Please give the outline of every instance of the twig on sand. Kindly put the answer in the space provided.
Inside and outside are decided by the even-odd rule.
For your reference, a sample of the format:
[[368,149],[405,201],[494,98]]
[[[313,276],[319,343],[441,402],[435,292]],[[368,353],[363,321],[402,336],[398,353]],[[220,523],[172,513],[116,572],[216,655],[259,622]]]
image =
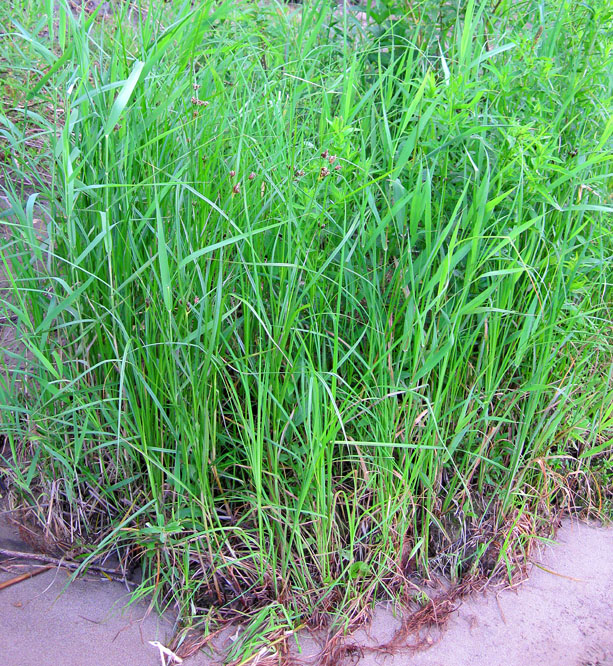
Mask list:
[[0,590],[2,590],[38,575],[52,568],[54,566],[50,564],[20,575],[10,579],[6,581],[0,582]]
[[530,559],[530,561],[533,565],[549,574],[569,580],[574,582],[578,582],[583,583],[587,582],[586,580],[559,573],[548,568],[540,564],[535,561]]
[[[0,548],[0,555],[13,558],[34,560],[69,569],[75,570],[83,566],[79,563],[73,562],[39,553],[31,553]],[[115,569],[107,568],[97,565],[91,565],[87,566],[87,570],[101,573],[113,580],[125,583],[130,584],[122,574]]]

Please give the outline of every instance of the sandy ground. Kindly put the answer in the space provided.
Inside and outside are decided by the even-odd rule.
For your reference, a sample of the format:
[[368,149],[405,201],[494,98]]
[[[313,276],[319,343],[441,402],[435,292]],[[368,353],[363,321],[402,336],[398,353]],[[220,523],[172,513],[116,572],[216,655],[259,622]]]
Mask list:
[[[163,645],[172,637],[173,627],[171,622],[152,613],[148,614],[146,604],[136,604],[123,610],[129,600],[129,593],[123,585],[90,574],[66,587],[70,571],[54,568],[40,575],[0,591],[0,666],[152,666],[161,663],[158,649],[150,645],[149,641],[160,641]],[[0,525],[0,548],[22,551],[30,549],[20,539],[15,530],[2,521]],[[25,571],[38,568],[41,563],[31,562],[26,566],[9,572],[0,572],[0,583]],[[203,666],[213,663],[202,655],[187,661],[190,666]],[[9,562],[0,555],[0,567]]]
[[[388,666],[479,666],[504,664],[510,666],[613,666],[613,530],[586,524],[565,522],[556,537],[557,545],[545,547],[535,560],[542,568],[533,565],[529,578],[516,589],[486,593],[467,599],[452,617],[447,628],[434,646],[413,656],[397,655],[385,661],[371,656],[360,662],[361,666],[380,664]],[[392,632],[393,617],[380,612],[375,618],[371,632],[379,638]]]
[[[566,522],[557,534],[557,545],[545,547],[536,560],[543,568],[533,567],[529,579],[517,589],[478,595],[466,601],[452,617],[447,628],[428,650],[416,654],[400,653],[390,656],[365,652],[359,666],[486,666],[613,666],[613,530],[583,523]],[[63,592],[68,575],[65,570],[53,570],[0,591],[0,666],[154,666],[161,663],[158,651],[147,642],[157,640],[165,644],[172,634],[171,622],[146,613],[144,604],[136,604],[122,612],[128,598],[126,589],[120,584],[90,576],[75,582]],[[389,639],[398,623],[388,610],[378,609],[369,632],[355,635],[362,647]],[[0,548],[23,549],[13,529],[3,525],[0,529]],[[207,666],[216,662],[202,654],[185,661],[188,666]],[[315,642],[306,635],[303,639],[304,657],[314,653]],[[6,580],[17,573],[0,573],[0,581]]]

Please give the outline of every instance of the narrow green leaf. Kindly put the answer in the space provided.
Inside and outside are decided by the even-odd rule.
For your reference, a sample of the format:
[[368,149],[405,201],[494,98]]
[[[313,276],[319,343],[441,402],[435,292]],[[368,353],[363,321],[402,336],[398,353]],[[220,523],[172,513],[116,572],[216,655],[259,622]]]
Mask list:
[[143,70],[144,64],[142,61],[136,61],[128,78],[119,92],[115,100],[108,117],[104,129],[104,134],[108,137],[117,124],[120,117],[124,111],[137,84]]

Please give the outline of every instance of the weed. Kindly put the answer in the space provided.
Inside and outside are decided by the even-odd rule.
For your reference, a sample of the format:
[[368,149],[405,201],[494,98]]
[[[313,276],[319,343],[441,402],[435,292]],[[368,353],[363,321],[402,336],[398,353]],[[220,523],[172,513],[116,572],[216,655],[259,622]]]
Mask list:
[[[200,620],[242,621],[247,628],[228,658],[239,664],[250,655],[276,659],[298,625],[327,626],[332,638],[363,620],[367,605],[380,598],[411,599],[413,577],[439,570],[461,582],[515,569],[537,535],[580,495],[589,511],[611,505],[610,457],[613,410],[611,327],[611,59],[607,3],[468,1],[451,14],[451,3],[415,3],[375,15],[378,34],[346,29],[349,17],[322,3],[303,4],[299,22],[272,8],[207,2],[152,5],[134,25],[125,8],[107,20],[49,9],[35,25],[13,19],[0,55],[21,78],[19,104],[5,83],[2,124],[6,240],[2,240],[2,312],[24,352],[6,351],[0,386],[3,473],[29,517],[86,567],[113,551],[126,575],[139,563],[144,577],[133,596],[147,596],[161,609],[172,607],[189,626]],[[37,238],[34,218],[44,221],[45,233]],[[421,615],[441,611],[434,599]]]

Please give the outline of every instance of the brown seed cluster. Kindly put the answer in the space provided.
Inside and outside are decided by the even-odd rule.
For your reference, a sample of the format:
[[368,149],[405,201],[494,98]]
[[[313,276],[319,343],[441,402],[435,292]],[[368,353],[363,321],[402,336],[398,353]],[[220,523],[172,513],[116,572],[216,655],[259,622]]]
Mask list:
[[[241,186],[240,182],[238,182],[233,185],[232,190],[232,194],[239,194]],[[255,180],[257,176],[256,172],[252,171],[247,175],[247,180],[250,182]],[[236,177],[236,171],[233,169],[229,171],[229,175],[232,179]],[[263,197],[265,190],[265,183],[261,183],[261,196]]]
[[192,105],[206,107],[209,105],[209,102],[205,100],[201,100],[194,96],[192,96],[191,101]]
[[[334,164],[337,160],[337,155],[331,155],[328,150],[329,149],[324,149],[321,154],[321,158],[327,160],[330,165],[334,165],[334,171],[339,172],[342,168],[340,164]],[[321,167],[319,179],[321,179],[327,176],[330,172],[327,166]]]
[[[333,171],[339,173],[342,169],[341,165],[337,162],[338,158],[337,155],[331,155],[328,149],[324,149],[320,154],[322,159],[326,160],[326,164],[320,168],[318,179],[321,181],[330,175]],[[297,180],[305,176],[307,172],[303,169],[294,167],[289,163],[287,167],[293,174],[293,178]],[[239,176],[239,182],[235,182],[232,186],[232,195],[241,193],[241,179]],[[256,178],[258,173],[251,171],[246,177],[246,181],[253,182]],[[261,181],[260,188],[260,195],[262,199],[266,191],[266,183]],[[229,173],[230,178],[233,179],[236,177],[236,172],[233,168]],[[269,171],[274,172],[276,168],[272,167]]]

